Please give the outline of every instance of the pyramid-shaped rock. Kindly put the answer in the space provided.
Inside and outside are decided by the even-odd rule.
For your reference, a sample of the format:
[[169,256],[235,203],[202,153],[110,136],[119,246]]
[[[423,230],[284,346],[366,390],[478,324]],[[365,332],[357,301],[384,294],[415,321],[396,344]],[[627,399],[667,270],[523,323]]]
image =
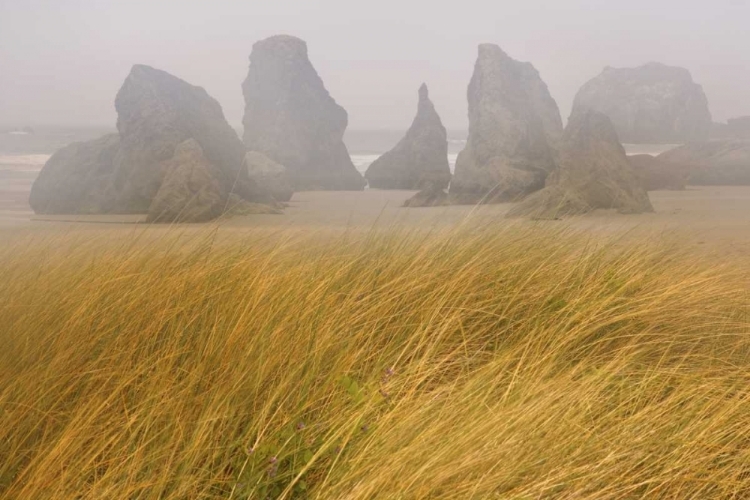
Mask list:
[[640,213],[653,211],[648,195],[631,165],[609,118],[595,111],[587,111],[571,117],[561,142],[559,157],[559,166],[548,178],[544,189],[531,195],[511,210],[510,216],[530,216],[536,218],[555,218],[563,216],[584,214],[595,209],[615,209],[622,213]]
[[405,136],[394,148],[383,155],[370,165],[365,176],[371,188],[386,189],[403,189],[418,190],[432,186],[444,189],[448,187],[451,177],[447,154],[448,150],[447,133],[429,97],[427,87],[424,83],[419,90],[419,100],[417,114]]

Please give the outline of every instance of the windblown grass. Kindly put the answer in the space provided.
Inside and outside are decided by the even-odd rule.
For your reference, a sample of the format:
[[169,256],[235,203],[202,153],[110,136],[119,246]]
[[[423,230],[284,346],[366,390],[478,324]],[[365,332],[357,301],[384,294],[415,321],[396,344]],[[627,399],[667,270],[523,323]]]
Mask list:
[[546,230],[491,229],[404,235],[396,230],[322,238],[254,233],[232,241],[176,234],[108,243],[77,233],[48,240],[7,242],[0,249],[0,497],[11,499],[480,498],[526,499],[547,498],[750,498],[750,345],[746,273],[740,263],[718,265],[705,258],[648,241],[596,242],[580,234]]

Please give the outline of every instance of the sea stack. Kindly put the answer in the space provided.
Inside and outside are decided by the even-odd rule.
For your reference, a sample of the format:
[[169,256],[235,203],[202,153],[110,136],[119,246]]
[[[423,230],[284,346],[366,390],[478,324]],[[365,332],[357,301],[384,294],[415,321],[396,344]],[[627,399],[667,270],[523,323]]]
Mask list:
[[244,141],[248,150],[260,152],[286,168],[290,180],[295,190],[362,190],[365,185],[364,179],[354,166],[342,138],[348,123],[348,114],[332,98],[309,60],[306,42],[291,36],[279,35],[255,43],[251,52],[249,73],[242,86],[246,105],[244,119]]
[[115,104],[118,114],[117,126],[121,139],[121,147],[115,162],[115,184],[120,186],[118,201],[120,209],[138,212],[148,211],[149,206],[159,188],[165,172],[160,163],[168,160],[173,156],[178,145],[189,139],[195,139],[207,160],[215,166],[214,173],[227,193],[232,191],[248,198],[257,196],[242,166],[245,152],[244,146],[226,120],[220,104],[202,88],[194,86],[166,72],[146,66],[136,64],[117,95]]
[[451,177],[447,155],[448,151],[447,132],[429,96],[427,85],[423,84],[418,91],[419,97],[417,114],[410,128],[398,144],[371,164],[365,175],[370,187],[380,189],[396,189],[419,190],[434,186],[440,190],[448,187]]
[[511,210],[509,216],[530,216],[534,218],[557,218],[562,216],[583,214],[596,209],[614,209],[622,213],[640,213],[653,211],[648,195],[630,164],[612,123],[606,115],[590,110],[572,116],[562,138],[559,156],[559,166],[548,178],[544,189],[530,196]]
[[501,202],[519,199],[543,187],[547,175],[556,167],[555,147],[562,134],[563,128],[558,107],[536,69],[531,64],[514,60],[495,44],[479,45],[479,54],[468,90],[469,118],[469,135],[466,147],[459,155],[450,189],[451,198],[458,203]]
[[659,63],[650,63],[636,68],[605,68],[601,74],[588,82],[578,92],[573,105],[573,115],[592,108],[606,115],[612,120],[620,140],[625,143],[680,144],[687,142],[706,140],[711,132],[712,120],[706,96],[701,86],[695,83],[687,69],[669,66]]
[[[120,133],[85,143],[73,144],[55,153],[46,165],[32,188],[30,203],[35,212],[49,214],[101,214],[150,213],[150,219],[166,222],[179,221],[202,221],[220,215],[219,207],[231,206],[230,200],[273,203],[272,197],[259,191],[242,167],[245,149],[235,132],[225,119],[220,104],[203,90],[167,73],[147,66],[135,65],[116,97],[115,105],[118,115],[117,128]],[[211,206],[196,207],[204,201]],[[192,220],[190,214],[200,214]]]

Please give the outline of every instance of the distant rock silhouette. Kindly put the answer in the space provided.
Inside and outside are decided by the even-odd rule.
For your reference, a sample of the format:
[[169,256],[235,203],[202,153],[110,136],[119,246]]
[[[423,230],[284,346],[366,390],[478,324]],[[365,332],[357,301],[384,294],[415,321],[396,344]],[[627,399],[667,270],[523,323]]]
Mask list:
[[468,90],[469,116],[469,135],[466,147],[459,155],[450,189],[451,197],[459,202],[500,202],[518,199],[543,187],[547,175],[555,168],[555,147],[562,134],[562,122],[558,107],[536,69],[531,64],[515,61],[496,45],[484,44],[479,46],[479,54]]
[[[161,200],[168,200],[170,214],[182,214],[179,220],[190,220],[188,215],[196,213],[197,220],[205,220],[205,213],[217,214],[214,207],[227,206],[230,195],[252,202],[273,203],[269,194],[260,192],[242,167],[245,151],[243,144],[226,121],[219,103],[203,90],[165,72],[144,65],[135,65],[115,98],[119,136],[110,136],[86,143],[72,145],[59,151],[50,159],[32,188],[31,198],[32,208],[38,213],[150,213],[152,220],[175,220],[169,217],[159,217],[153,204],[158,192]],[[207,192],[216,193],[214,182],[219,186],[223,203],[211,203],[212,208],[198,209],[185,193],[196,193],[204,199]],[[163,191],[165,179],[180,192],[169,193]],[[200,179],[210,183],[202,188],[194,184]],[[183,207],[176,205],[179,199],[189,204]],[[187,163],[183,166],[176,165],[180,159]],[[182,148],[176,159],[176,151],[181,144]],[[158,207],[164,208],[164,203],[157,203]]]
[[730,119],[725,123],[714,123],[711,137],[717,139],[750,139],[750,116],[744,116]]
[[727,139],[688,144],[666,152],[658,156],[659,160],[680,166],[684,171],[689,172],[688,185],[750,185],[750,140],[738,139]]
[[333,100],[309,60],[306,42],[294,37],[279,35],[255,43],[250,58],[249,72],[242,86],[246,104],[244,120],[244,141],[248,150],[260,152],[286,167],[294,188],[298,190],[362,190],[365,185],[364,179],[354,166],[342,138],[349,120],[346,111]]
[[684,190],[685,188],[689,172],[682,166],[666,162],[650,155],[643,154],[628,156],[628,159],[636,174],[647,191],[666,190]]
[[451,177],[450,168],[447,156],[448,152],[447,133],[429,97],[427,86],[423,84],[419,90],[419,98],[417,115],[405,136],[394,148],[381,156],[369,166],[365,175],[370,187],[380,189],[419,189],[434,186],[442,190],[448,187]]
[[544,189],[530,196],[511,210],[509,216],[530,216],[536,218],[557,218],[562,216],[583,214],[596,209],[615,209],[622,213],[637,213],[654,211],[647,194],[631,166],[610,120],[603,114],[593,111],[586,111],[571,117],[561,142],[559,166],[548,178]]
[[269,193],[277,202],[287,202],[292,198],[294,191],[289,180],[287,169],[282,165],[273,161],[262,153],[251,151],[245,155],[244,165],[248,172],[250,179],[254,181],[260,190],[265,193]]
[[622,143],[662,143],[667,144],[706,140],[711,130],[712,122],[707,99],[702,87],[694,82],[688,70],[657,63],[651,63],[635,68],[607,68],[598,76],[586,83],[577,94],[573,107],[574,114],[590,109],[603,113],[611,119]]

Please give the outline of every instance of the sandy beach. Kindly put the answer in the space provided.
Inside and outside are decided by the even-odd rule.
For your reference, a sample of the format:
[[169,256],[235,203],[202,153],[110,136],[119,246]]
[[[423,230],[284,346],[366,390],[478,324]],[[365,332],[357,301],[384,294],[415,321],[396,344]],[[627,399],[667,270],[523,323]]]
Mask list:
[[[535,221],[506,219],[505,215],[512,205],[506,204],[479,206],[455,206],[424,208],[402,208],[403,202],[415,193],[411,191],[366,190],[362,192],[295,192],[283,215],[254,215],[230,218],[217,223],[224,233],[242,232],[253,229],[278,230],[288,229],[312,231],[368,230],[372,228],[442,229],[460,225],[482,227],[492,224],[564,225],[595,234],[608,233],[638,233],[644,231],[655,234],[676,234],[689,245],[712,247],[723,252],[750,253],[750,187],[726,187],[690,187],[684,191],[659,191],[649,193],[655,212],[641,215],[623,215],[608,211],[598,211],[587,216],[570,218],[563,221]],[[92,232],[104,230],[127,233],[135,228],[145,228],[142,216],[35,216],[27,204],[29,180],[20,174],[15,181],[0,183],[0,231],[5,239],[48,231],[79,229]],[[208,225],[193,224],[179,226],[188,231],[203,229]],[[165,224],[148,228],[158,231],[169,229]]]
[[[478,206],[455,206],[424,208],[402,208],[404,201],[413,195],[414,191],[388,191],[384,190],[305,192],[295,193],[283,215],[254,215],[230,218],[219,222],[222,232],[230,233],[252,229],[278,230],[287,229],[310,231],[368,230],[372,228],[386,228],[395,226],[407,229],[447,228],[462,225],[485,226],[489,224],[534,224],[563,225],[593,233],[634,233],[646,231],[658,235],[664,233],[677,234],[688,244],[717,249],[722,252],[750,253],[750,186],[691,186],[684,191],[653,191],[649,195],[656,212],[650,214],[623,215],[610,211],[597,211],[587,216],[570,218],[563,221],[519,221],[504,218],[512,204]],[[36,216],[28,205],[29,192],[36,176],[48,158],[49,154],[0,156],[0,235],[7,240],[24,234],[48,231],[79,229],[87,231],[105,230],[125,232],[144,227],[145,216]],[[671,146],[651,146],[645,149],[641,146],[625,145],[628,153],[657,154]],[[207,225],[194,224],[179,226],[188,231],[202,229]],[[158,225],[149,230],[164,231],[169,226]]]

